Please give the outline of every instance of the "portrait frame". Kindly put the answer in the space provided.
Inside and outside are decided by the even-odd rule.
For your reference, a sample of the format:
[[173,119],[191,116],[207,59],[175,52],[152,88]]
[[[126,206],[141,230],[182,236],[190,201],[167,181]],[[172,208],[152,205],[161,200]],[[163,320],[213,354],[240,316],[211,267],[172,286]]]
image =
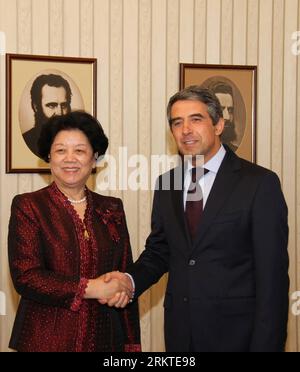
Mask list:
[[37,156],[30,148],[26,142],[24,134],[35,126],[36,119],[31,91],[34,82],[42,75],[60,75],[67,83],[70,89],[70,101],[69,110],[84,110],[96,117],[97,113],[97,59],[92,58],[63,57],[35,55],[13,54],[6,54],[6,173],[50,173],[49,165]]
[[257,115],[256,111],[257,103],[257,66],[222,65],[204,64],[180,64],[180,90],[189,86],[198,85],[214,90],[216,86],[220,83],[230,86],[234,110],[232,122],[234,122],[234,135],[230,134],[236,142],[235,151],[238,156],[254,163],[256,162],[256,125]]

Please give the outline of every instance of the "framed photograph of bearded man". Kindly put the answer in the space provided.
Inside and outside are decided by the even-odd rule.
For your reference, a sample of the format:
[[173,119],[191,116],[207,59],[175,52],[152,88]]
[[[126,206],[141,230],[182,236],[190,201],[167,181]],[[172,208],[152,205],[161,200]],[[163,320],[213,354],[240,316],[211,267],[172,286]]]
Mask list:
[[221,137],[222,142],[228,145],[239,156],[249,161],[256,162],[256,109],[257,75],[257,66],[251,66],[203,65],[195,64],[180,64],[180,81],[181,89],[193,85],[198,85],[211,90],[216,94],[221,104],[225,123],[225,127]]
[[97,87],[97,60],[92,58],[78,58],[6,54],[6,95],[7,99],[6,116],[6,173],[49,173],[49,165],[38,157],[38,148],[37,144],[41,129],[50,117],[65,114],[71,111],[85,110],[96,117]]

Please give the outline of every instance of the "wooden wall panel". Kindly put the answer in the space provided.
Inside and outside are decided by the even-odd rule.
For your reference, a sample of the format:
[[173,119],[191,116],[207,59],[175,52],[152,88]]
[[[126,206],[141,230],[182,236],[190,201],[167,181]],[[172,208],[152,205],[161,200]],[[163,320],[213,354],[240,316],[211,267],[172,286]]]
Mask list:
[[194,0],[180,0],[180,6],[179,13],[180,23],[179,27],[180,35],[180,59],[182,63],[189,63],[194,60],[194,36],[195,38],[194,29],[195,17],[194,4]]
[[63,19],[64,31],[63,35],[64,39],[64,55],[69,56],[80,56],[80,0],[64,0],[63,7]]
[[[10,207],[12,199],[18,192],[18,176],[14,175],[7,176],[5,173],[6,138],[5,127],[6,112],[5,107],[6,102],[5,81],[5,56],[0,56],[0,120],[0,200],[0,287],[0,291],[4,292],[6,296],[6,316],[0,316],[0,351],[5,351],[8,347],[8,342],[11,332],[11,327],[13,322],[16,309],[16,296],[11,284],[8,266],[7,251],[7,243],[8,221],[10,213]],[[17,0],[13,0],[9,2],[5,1],[0,1],[0,31],[5,33],[7,51],[17,52],[17,42],[18,38],[17,25],[18,20],[17,13]],[[10,13],[10,17],[6,16]]]
[[264,31],[260,33],[259,42],[259,61],[258,90],[258,103],[257,107],[258,113],[258,123],[260,123],[257,128],[257,161],[262,165],[269,168],[271,164],[271,98],[272,68],[271,70],[272,62],[272,56],[271,52],[272,40],[273,4],[272,0],[259,1],[259,7],[260,14],[259,21],[259,29]]
[[[151,154],[158,155],[166,153],[166,132],[165,128],[166,119],[165,112],[166,102],[167,56],[167,47],[166,43],[167,37],[167,0],[152,0],[152,64],[152,77],[151,116],[152,120],[151,127]],[[155,290],[151,290],[151,335],[155,334],[157,329],[163,329],[163,321],[162,310],[163,296],[165,289],[165,277],[156,286]],[[155,338],[151,337],[151,350],[158,351],[163,349],[164,341],[163,333],[159,332]]]
[[[297,61],[291,51],[291,36],[298,26],[298,0],[289,0],[285,2],[285,28],[284,66],[283,101],[284,102],[283,113],[283,173],[283,188],[289,208],[289,222],[290,232],[289,243],[290,265],[291,287],[291,292],[298,291],[296,276],[299,268],[297,264],[296,229],[296,153],[297,145],[296,141],[297,119],[297,85],[295,84],[297,76]],[[290,337],[288,347],[290,351],[297,351],[297,336],[296,332],[298,319],[293,316],[290,317],[289,331]]]
[[247,56],[247,64],[252,65],[258,65],[258,51],[259,39],[258,35],[259,31],[259,0],[248,0],[247,23],[247,50],[246,48]]
[[49,27],[49,0],[32,0],[32,54],[40,54],[47,55],[49,52],[49,34],[50,36]]
[[[50,33],[49,28],[49,0],[32,0],[32,52],[35,56],[37,54],[48,55],[49,53],[49,37]],[[37,190],[46,186],[50,181],[50,177],[46,175],[32,175],[33,189]]]
[[[114,156],[116,160],[119,159],[119,148],[123,146],[123,0],[110,0],[110,12],[109,16],[110,20],[110,88],[109,92],[110,98],[110,115],[109,122],[110,128],[109,132],[110,144],[110,154]],[[126,171],[126,164],[118,167],[118,174],[121,175]],[[123,197],[123,191],[113,191],[111,195],[118,197]]]
[[[233,64],[242,65],[246,64],[247,34],[247,0],[234,0],[233,11]],[[226,18],[224,21],[226,22]]]
[[273,60],[272,77],[272,117],[271,160],[272,168],[282,180],[282,162],[283,140],[283,129],[282,125],[283,121],[283,85],[284,49],[284,0],[274,0],[273,29],[273,39],[272,50],[273,54],[272,56]]
[[94,0],[81,0],[80,3],[80,51],[81,57],[91,57],[94,53],[94,40],[93,42],[94,34]]
[[195,31],[194,29],[195,35],[195,40],[194,63],[206,63],[207,53],[207,0],[195,0]]
[[221,49],[221,0],[208,0],[207,3],[207,16],[206,20],[207,28],[207,49],[206,51],[207,55],[206,59],[206,63],[211,64],[216,64],[220,63]]
[[[300,120],[300,48],[298,47],[299,54],[297,58],[297,77],[296,81],[297,87],[297,122],[296,120],[297,128],[297,145],[296,150],[297,154],[296,165],[296,181],[297,185],[296,190],[296,245],[296,264],[295,264],[297,276],[296,279],[297,287],[297,291],[300,287],[300,225],[300,145],[300,124],[299,126]],[[294,350],[300,351],[299,347],[300,345],[300,323],[298,317],[297,322],[297,329],[291,329],[291,341],[289,341]],[[300,3],[298,0],[298,26],[297,28],[300,32]],[[296,333],[296,337],[292,336]]]
[[233,0],[223,0],[221,3],[221,60],[221,64],[232,64],[233,56],[233,25]]
[[63,0],[50,0],[49,3],[50,28],[50,51],[51,55],[62,56],[63,54],[63,45],[64,37],[63,39],[64,24],[63,20],[64,10],[64,4]]
[[[151,75],[152,37],[152,4],[147,0],[139,0],[139,38],[138,43],[139,49],[138,64],[139,68],[138,85],[138,153],[149,159],[151,155],[151,101]],[[150,220],[152,201],[152,196],[151,192],[145,191],[139,191],[138,208],[139,225],[138,234],[138,244],[134,252],[135,260],[144,249],[145,242],[150,230]],[[139,303],[140,307],[141,325],[142,334],[141,334],[143,350],[151,350],[151,293],[148,291],[140,297]],[[148,175],[150,183],[151,173],[149,168]]]
[[97,58],[98,66],[98,77],[97,86],[98,90],[97,105],[97,115],[106,133],[109,133],[110,96],[106,93],[109,92],[110,74],[110,18],[107,16],[110,12],[110,0],[99,0],[94,2],[94,57]]

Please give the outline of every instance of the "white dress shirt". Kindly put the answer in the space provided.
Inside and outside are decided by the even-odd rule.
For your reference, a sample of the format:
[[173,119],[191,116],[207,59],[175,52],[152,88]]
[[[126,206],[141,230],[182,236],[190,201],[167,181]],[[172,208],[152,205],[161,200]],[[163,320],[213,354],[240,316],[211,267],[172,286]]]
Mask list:
[[[224,158],[226,154],[226,151],[223,144],[218,152],[218,153],[203,166],[206,169],[210,171],[201,177],[199,181],[203,194],[203,208],[205,208],[206,203],[210,193],[218,171]],[[192,162],[188,162],[187,168],[185,172],[184,183],[184,209],[185,209],[188,191],[191,181],[191,170],[193,167]]]

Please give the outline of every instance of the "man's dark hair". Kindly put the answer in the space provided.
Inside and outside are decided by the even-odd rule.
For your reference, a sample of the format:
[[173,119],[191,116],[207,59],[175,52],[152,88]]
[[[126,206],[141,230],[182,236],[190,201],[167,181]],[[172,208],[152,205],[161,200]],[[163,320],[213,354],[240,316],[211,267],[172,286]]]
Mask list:
[[207,105],[207,110],[210,117],[215,126],[223,116],[222,108],[219,101],[214,92],[208,89],[203,88],[199,86],[191,86],[180,91],[170,98],[167,109],[167,115],[170,127],[172,124],[171,111],[174,104],[179,101],[189,100],[194,101],[198,101],[203,103]]
[[214,92],[215,94],[219,93],[226,94],[230,94],[233,98],[233,91],[232,87],[228,84],[224,82],[216,80],[214,80],[209,84],[208,88]]
[[51,148],[55,138],[60,131],[67,130],[80,130],[86,135],[92,147],[94,154],[101,156],[105,155],[108,145],[108,140],[99,121],[89,114],[83,111],[75,111],[65,115],[52,117],[45,124],[42,129],[38,142],[38,154],[45,162],[49,162],[49,156]]
[[58,88],[63,87],[66,92],[66,96],[68,107],[68,111],[71,111],[71,100],[72,94],[70,86],[67,80],[62,77],[63,76],[52,74],[47,75],[41,75],[36,78],[32,85],[30,93],[31,95],[31,102],[32,108],[35,112],[42,109],[41,105],[42,93],[42,89],[45,85],[49,85],[50,87],[54,87]]

